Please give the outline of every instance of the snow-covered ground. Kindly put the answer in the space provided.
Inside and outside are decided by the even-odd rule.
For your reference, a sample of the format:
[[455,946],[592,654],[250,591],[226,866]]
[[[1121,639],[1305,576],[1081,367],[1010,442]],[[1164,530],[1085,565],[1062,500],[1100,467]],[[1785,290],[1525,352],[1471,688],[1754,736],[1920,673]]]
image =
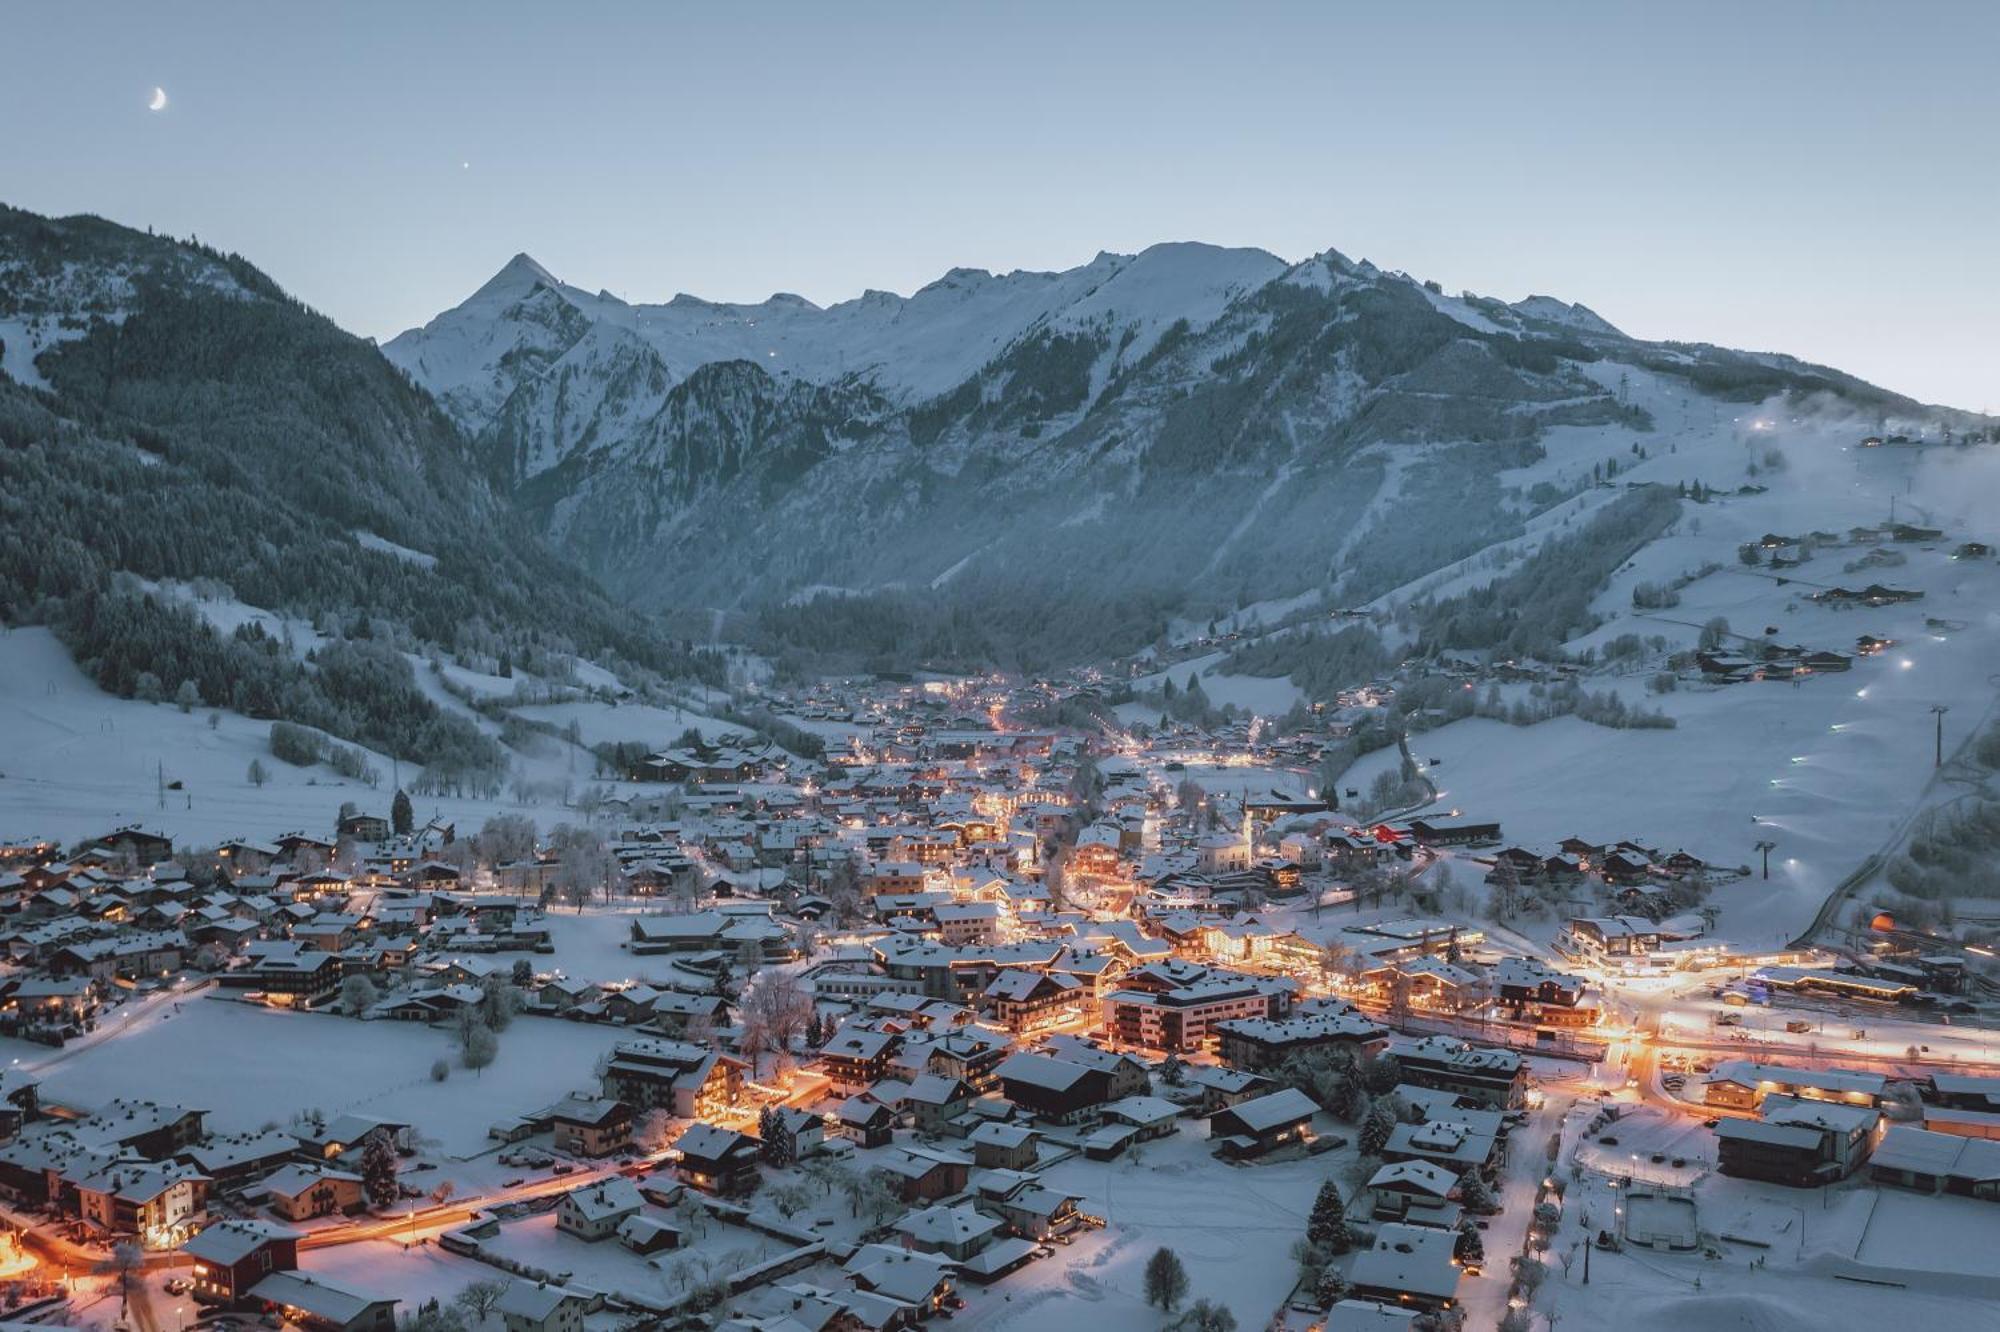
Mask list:
[[[1303,700],[1303,691],[1287,677],[1259,677],[1212,672],[1227,656],[1220,651],[1182,661],[1161,671],[1130,681],[1135,691],[1159,690],[1170,679],[1176,690],[1184,689],[1191,675],[1198,678],[1204,693],[1215,706],[1231,705],[1256,715],[1278,718]],[[1121,720],[1157,722],[1159,710],[1143,704],[1129,704],[1118,709]]]
[[[110,697],[83,675],[48,629],[0,629],[0,826],[13,835],[47,836],[71,844],[135,821],[166,829],[183,845],[213,845],[237,836],[263,840],[293,828],[329,829],[344,802],[385,813],[398,774],[407,783],[418,770],[371,752],[369,762],[382,776],[376,788],[342,777],[323,765],[300,769],[274,759],[269,750],[270,723],[204,707],[185,713],[171,705]],[[591,783],[595,760],[587,752],[550,737],[514,760],[530,794],[523,803],[512,788],[498,800],[417,797],[419,817],[447,817],[469,832],[497,813],[527,814],[544,828],[583,817],[562,803],[563,793]],[[665,747],[689,724],[715,735],[733,729],[691,712],[577,701],[521,709],[563,724],[576,717],[586,746],[601,739],[647,740]],[[452,696],[421,662],[416,680],[440,706],[473,718],[489,734],[499,727]],[[248,777],[251,762],[260,762],[267,778],[261,787]],[[462,684],[501,680],[459,671]],[[659,790],[608,782],[615,791]]]
[[[1689,685],[1656,697],[1644,687],[1655,666],[1583,682],[1674,717],[1673,730],[1609,730],[1566,717],[1524,729],[1473,718],[1412,738],[1418,758],[1443,760],[1431,775],[1442,790],[1438,807],[1501,822],[1505,840],[1550,851],[1563,836],[1634,840],[1666,850],[1683,848],[1721,866],[1751,865],[1759,840],[1775,841],[1771,881],[1745,880],[1719,891],[1723,933],[1738,943],[1766,944],[1796,935],[1839,880],[1896,837],[1919,802],[1952,794],[1948,784],[1933,784],[1934,706],[1945,707],[1946,755],[1995,715],[1993,672],[2000,659],[2000,563],[1950,558],[1961,540],[1991,538],[1962,495],[2000,492],[2000,457],[1939,453],[1927,460],[1844,447],[1820,433],[1797,438],[1773,428],[1768,444],[1793,460],[1771,479],[1770,493],[1689,506],[1671,534],[1644,549],[1597,599],[1598,612],[1615,617],[1571,647],[1599,647],[1619,634],[1660,635],[1672,650],[1692,646],[1703,624],[1719,616],[1747,637],[1851,653],[1862,633],[1893,638],[1893,650],[1799,684]],[[1735,562],[1736,546],[1771,532],[1833,531],[1884,520],[1893,483],[1904,519],[1948,526],[1939,543],[1895,545],[1904,565],[1846,570],[1867,547],[1827,546],[1796,570],[1748,569]],[[1924,591],[1924,600],[1876,609],[1831,610],[1805,598],[1823,586],[1875,583]],[[1696,572],[1707,561],[1722,565],[1686,587],[1676,608],[1642,614],[1631,607],[1631,587]],[[1397,757],[1391,749],[1367,757],[1345,776],[1343,786],[1363,788]],[[1685,463],[1686,450],[1635,466],[1659,471]]]
[[[1297,1266],[1290,1249],[1302,1233],[1320,1183],[1353,1158],[1351,1149],[1290,1161],[1230,1167],[1214,1159],[1202,1127],[1196,1122],[1186,1124],[1171,1138],[1144,1144],[1117,1160],[1097,1163],[1076,1155],[1044,1171],[1047,1186],[1083,1197],[1082,1210],[1105,1217],[1108,1225],[996,1287],[1013,1298],[983,1307],[974,1324],[980,1328],[1090,1328],[1100,1332],[1154,1332],[1163,1320],[1144,1300],[1144,1266],[1157,1248],[1169,1247],[1182,1259],[1190,1279],[1190,1300],[1204,1298],[1229,1305],[1241,1328],[1263,1327],[1297,1280]],[[1317,1130],[1352,1138],[1354,1129],[1320,1115]]]
[[[545,1107],[570,1092],[595,1088],[594,1063],[620,1036],[619,1028],[519,1017],[501,1036],[496,1062],[478,1073],[458,1067],[452,1034],[418,1024],[277,1011],[226,999],[200,997],[147,1022],[142,1032],[102,1042],[53,1064],[41,1073],[44,1100],[88,1108],[133,1095],[205,1109],[214,1132],[247,1132],[274,1121],[282,1126],[298,1111],[317,1108],[329,1117],[351,1112],[414,1124],[448,1156],[465,1157],[491,1146],[485,1134],[493,1123]],[[432,1081],[430,1067],[441,1058],[454,1065],[446,1081]],[[47,1054],[43,1047],[7,1042],[7,1049]]]

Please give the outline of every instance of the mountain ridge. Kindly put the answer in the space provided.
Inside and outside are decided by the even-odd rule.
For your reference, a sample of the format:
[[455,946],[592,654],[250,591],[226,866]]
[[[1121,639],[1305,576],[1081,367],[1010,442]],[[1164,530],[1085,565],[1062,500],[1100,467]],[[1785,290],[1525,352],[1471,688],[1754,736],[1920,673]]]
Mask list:
[[[513,477],[515,497],[556,545],[576,556],[623,601],[663,610],[731,609],[766,618],[795,611],[810,588],[839,588],[851,613],[855,594],[926,599],[1012,625],[1053,661],[1139,634],[1163,613],[1207,616],[1267,595],[1359,602],[1517,531],[1548,500],[1508,486],[1504,474],[1535,459],[1550,431],[1595,431],[1633,449],[1671,445],[1627,394],[1634,377],[1731,410],[1771,397],[1837,397],[1854,410],[1920,417],[1921,405],[1833,371],[1780,356],[1633,339],[1586,306],[1539,294],[1511,303],[1441,288],[1329,249],[1295,264],[1261,252],[1181,242],[1046,273],[954,269],[905,298],[875,292],[824,308],[782,297],[751,307],[678,296],[664,306],[630,306],[547,281],[532,259],[509,261],[509,282],[388,343],[384,353],[437,393],[481,448]],[[1024,623],[1019,606],[1089,606],[1061,636]]]

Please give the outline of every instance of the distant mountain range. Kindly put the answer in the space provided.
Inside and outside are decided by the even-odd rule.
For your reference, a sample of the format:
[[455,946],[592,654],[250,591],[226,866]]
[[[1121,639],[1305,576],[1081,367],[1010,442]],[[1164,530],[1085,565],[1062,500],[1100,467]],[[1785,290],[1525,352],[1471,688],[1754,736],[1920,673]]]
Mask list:
[[[1033,644],[1029,659],[1049,663],[1147,639],[1171,615],[1209,616],[1266,598],[1364,599],[1514,532],[1542,500],[1510,490],[1500,474],[1535,458],[1546,431],[1563,426],[1653,438],[1653,423],[1628,392],[1634,375],[1679,394],[1744,404],[1784,392],[1835,394],[1872,413],[1920,413],[1919,405],[1837,372],[1784,357],[1634,340],[1586,307],[1539,295],[1516,303],[1459,295],[1330,251],[1293,265],[1260,250],[1173,243],[1055,273],[954,271],[907,298],[876,291],[824,309],[788,294],[751,306],[679,298],[644,306],[567,286],[525,255],[516,257],[464,304],[388,342],[383,353],[437,396],[542,531],[624,600],[648,608],[762,610],[765,623],[858,649],[946,612],[973,619],[932,645],[974,651],[980,641]],[[801,603],[835,597],[876,604],[804,613]],[[887,621],[845,636],[834,620],[862,623],[874,612]]]
[[[333,621],[373,608],[408,643],[510,658],[570,650],[672,675],[717,669],[671,641],[721,636],[824,665],[942,661],[1046,667],[1132,650],[1177,621],[1207,621],[1249,604],[1353,605],[1514,535],[1563,494],[1509,480],[1556,430],[1607,433],[1617,446],[1672,446],[1652,412],[1692,402],[1704,416],[1779,394],[1831,394],[1871,417],[1935,418],[1932,410],[1839,373],[1780,356],[1635,340],[1579,304],[1459,296],[1330,251],[1293,264],[1259,250],[1172,243],[1054,273],[954,271],[907,298],[875,291],[825,309],[785,294],[748,307],[693,299],[641,306],[568,286],[523,255],[461,305],[376,350],[300,306],[247,261],[91,218],[51,219],[0,209],[0,432],[19,477],[0,565],[0,612],[44,616],[118,575],[227,581],[246,601]],[[181,518],[161,506],[170,484],[189,487]]]

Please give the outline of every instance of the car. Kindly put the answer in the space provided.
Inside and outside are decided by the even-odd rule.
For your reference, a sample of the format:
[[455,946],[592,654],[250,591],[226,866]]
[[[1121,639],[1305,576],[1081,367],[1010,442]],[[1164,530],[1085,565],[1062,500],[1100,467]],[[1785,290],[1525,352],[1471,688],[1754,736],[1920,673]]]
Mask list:
[[1719,1118],[1711,1118],[1703,1121],[1702,1127],[1712,1130],[1719,1125]]
[[1600,1145],[1615,1147],[1619,1145],[1619,1138],[1609,1135],[1603,1135],[1598,1140]]
[[525,1179],[521,1177],[517,1177],[503,1181],[503,1188],[513,1188],[521,1186],[525,1183]]
[[566,1175],[574,1172],[576,1168],[572,1163],[562,1162],[564,1163],[557,1163],[553,1168],[552,1173],[559,1176]]
[[1650,1155],[1650,1162],[1656,1164],[1664,1164],[1667,1158],[1664,1153],[1655,1152]]
[[1038,1247],[1033,1250],[1033,1254],[1036,1258],[1045,1259],[1055,1257],[1054,1249],[1044,1245]]
[[1685,1168],[1687,1164],[1686,1158],[1682,1157],[1674,1157],[1671,1161],[1671,1165],[1676,1168]]
[[967,1301],[961,1296],[954,1295],[947,1298],[946,1302],[952,1309],[962,1310],[967,1307]]
[[186,1294],[193,1286],[189,1278],[176,1276],[168,1280],[164,1285],[164,1289],[167,1294],[174,1296]]

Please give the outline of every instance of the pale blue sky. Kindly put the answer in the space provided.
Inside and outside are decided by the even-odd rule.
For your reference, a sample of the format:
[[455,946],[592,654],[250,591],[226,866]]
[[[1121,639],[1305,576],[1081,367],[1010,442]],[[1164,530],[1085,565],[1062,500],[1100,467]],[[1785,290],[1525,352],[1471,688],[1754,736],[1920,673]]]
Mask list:
[[[824,303],[873,287],[909,292],[953,266],[1059,268],[1166,239],[1259,245],[1291,259],[1327,248],[1509,299],[1542,292],[1584,302],[1633,333],[1795,352],[1930,400],[2000,409],[2000,190],[1994,164],[2000,141],[2000,4],[1014,5],[31,4],[0,0],[0,200],[54,214],[87,211],[240,250],[302,298],[356,331],[385,337],[460,301],[516,251],[528,251],[568,281],[646,301],[682,292],[743,301],[787,289]],[[155,84],[172,98],[162,114],[145,110]]]

